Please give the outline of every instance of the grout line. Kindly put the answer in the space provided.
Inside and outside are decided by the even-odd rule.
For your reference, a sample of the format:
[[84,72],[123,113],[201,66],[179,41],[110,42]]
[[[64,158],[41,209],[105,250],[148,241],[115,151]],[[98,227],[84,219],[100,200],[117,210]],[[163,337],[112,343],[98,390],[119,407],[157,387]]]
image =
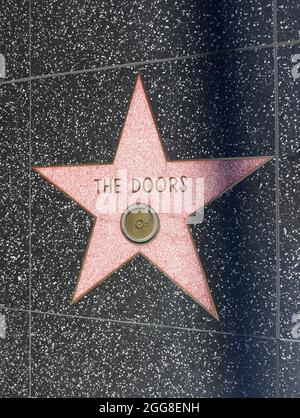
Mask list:
[[260,335],[246,334],[242,334],[226,332],[197,328],[193,328],[181,326],[175,326],[163,324],[147,323],[140,322],[128,320],[116,320],[107,318],[93,317],[81,315],[60,313],[25,309],[21,308],[17,308],[7,307],[4,305],[0,305],[0,309],[8,311],[17,312],[27,313],[31,312],[31,314],[44,315],[58,317],[63,317],[72,319],[91,320],[101,322],[115,323],[118,324],[118,323],[131,326],[133,325],[149,327],[168,329],[173,330],[171,329],[193,332],[201,332],[211,334],[219,334],[224,335],[241,337],[250,338],[262,340],[275,341],[283,342],[296,343],[300,344],[300,339],[294,338],[287,338],[281,337],[278,339],[275,337],[271,337]]
[[[280,198],[279,179],[279,160],[280,154],[279,131],[279,91],[278,84],[279,86],[278,63],[278,48],[276,45],[274,48],[274,70],[275,92],[275,154],[276,162],[275,166],[276,196],[276,260],[277,296],[277,311],[276,332],[276,336],[279,340],[280,336],[280,271],[280,246],[279,248],[280,240],[280,232],[279,228],[280,214],[279,208],[280,202],[279,196]],[[275,18],[273,22],[277,24],[277,19]],[[275,6],[278,0],[274,0]],[[274,37],[277,37],[276,31],[275,33]]]
[[280,150],[279,145],[279,94],[278,85],[279,81],[278,72],[278,54],[277,31],[277,0],[273,0],[273,19],[274,53],[274,75],[275,111],[275,155],[276,153],[275,172],[276,198],[276,265],[276,380],[275,384],[276,390],[276,397],[280,399],[280,223],[280,217],[279,206],[280,202],[279,195],[280,197],[279,182],[279,154]]
[[281,398],[280,393],[280,341],[277,337],[276,340],[276,377],[275,382],[276,394],[276,398]]
[[31,398],[32,393],[31,389],[32,385],[32,360],[31,356],[32,338],[31,339],[32,327],[31,302],[32,296],[31,281],[32,271],[31,244],[31,230],[32,226],[31,207],[31,177],[32,155],[32,133],[31,135],[32,127],[32,92],[31,69],[31,19],[31,0],[29,0],[29,72],[30,76],[29,85],[29,174],[28,172],[29,178],[28,177],[29,185],[29,223],[29,243],[28,241],[29,249],[29,267],[28,271],[29,277],[29,293],[28,297],[29,309],[29,367],[28,371],[29,375],[29,380],[28,397]]
[[[282,42],[278,42],[277,39],[277,32],[276,35],[276,42],[275,42],[279,47],[284,46],[291,46],[300,44],[300,39],[291,41]],[[276,23],[277,21],[277,16],[276,18]]]
[[298,338],[299,339],[295,338],[286,338],[282,337],[277,340],[280,342],[285,342],[296,343],[300,344],[300,339]]
[[7,85],[8,84],[14,84],[23,82],[27,82],[30,81],[31,77],[23,77],[25,78],[14,79],[2,81],[0,81],[0,87],[3,86]]
[[117,69],[126,68],[137,66],[151,65],[155,64],[186,60],[187,59],[195,59],[218,55],[224,55],[237,52],[257,51],[257,50],[273,48],[276,46],[289,46],[300,44],[300,40],[292,40],[294,41],[280,42],[274,42],[270,44],[256,45],[245,47],[219,50],[180,56],[169,57],[158,59],[140,61],[136,61],[93,68],[76,70],[35,76],[31,76],[31,51],[30,54],[30,76],[22,78],[2,81],[0,81],[0,86],[2,85],[18,83],[29,81],[41,80],[44,79],[60,77],[71,75],[85,74]]
[[49,316],[65,318],[83,320],[90,320],[98,322],[118,324],[133,326],[147,327],[151,328],[182,331],[212,334],[253,339],[272,341],[276,339],[273,337],[262,336],[256,335],[244,334],[232,333],[228,332],[197,328],[193,328],[181,326],[175,326],[163,324],[159,324],[126,320],[121,320],[105,318],[87,316],[61,313],[40,311],[38,310],[30,310],[17,308],[5,307],[0,305],[0,308],[9,311],[28,313],[40,315],[45,315]]

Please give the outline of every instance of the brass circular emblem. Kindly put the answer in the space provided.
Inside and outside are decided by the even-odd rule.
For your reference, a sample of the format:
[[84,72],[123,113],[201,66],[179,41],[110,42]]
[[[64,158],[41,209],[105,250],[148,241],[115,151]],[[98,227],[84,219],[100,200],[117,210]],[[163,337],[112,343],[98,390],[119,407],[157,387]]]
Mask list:
[[135,204],[130,206],[126,209],[122,215],[121,220],[121,227],[122,231],[126,238],[133,242],[138,243],[144,243],[148,242],[154,238],[158,231],[159,227],[159,219],[157,214],[152,208],[145,204]]

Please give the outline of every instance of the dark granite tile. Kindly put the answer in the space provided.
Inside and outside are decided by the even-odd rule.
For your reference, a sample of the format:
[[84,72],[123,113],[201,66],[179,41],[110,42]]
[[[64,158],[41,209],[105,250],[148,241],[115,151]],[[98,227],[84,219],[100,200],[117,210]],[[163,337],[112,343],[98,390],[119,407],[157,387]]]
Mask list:
[[[18,0],[17,2],[12,0],[1,1],[0,8],[0,56],[0,82],[6,79],[16,79],[30,76],[29,75],[29,0]],[[3,67],[3,57],[6,64]],[[4,73],[3,69],[6,69],[5,74]]]
[[[300,398],[300,341],[298,342],[281,341],[280,344],[281,351],[280,352],[280,395],[284,397],[293,398]],[[298,334],[300,338],[300,328],[298,324]]]
[[300,39],[300,9],[299,0],[277,0],[277,4],[278,36],[278,41],[281,42],[291,41]]
[[33,130],[34,134],[33,153],[33,160],[36,164],[106,161],[112,160],[120,131],[127,111],[130,94],[134,84],[135,72],[139,69],[143,75],[157,122],[170,159],[185,158],[226,157],[248,155],[274,155],[274,93],[273,54],[272,50],[262,50],[165,63],[137,68],[113,70],[91,74],[61,77],[33,82]]
[[103,162],[112,161],[115,152],[115,148],[129,104],[129,100],[135,79],[135,70],[123,69],[82,75],[50,78],[33,82],[32,103],[32,128],[33,132],[32,159],[35,164],[92,162],[97,161]]
[[200,2],[196,0],[156,0],[148,3],[146,0],[122,1],[122,8],[116,0],[101,2],[94,0],[87,1],[77,0],[68,1],[60,0],[53,1],[36,0],[32,1],[32,43],[33,73],[37,75],[105,66],[109,65],[185,55],[227,48],[232,48],[272,43],[272,1],[254,0],[249,1],[237,0],[205,0]]
[[273,340],[251,339],[178,330],[172,330],[143,326],[35,314],[33,318],[32,363],[32,392],[35,397],[175,397],[274,397],[275,365],[275,349]]
[[26,313],[2,309],[0,307],[0,361],[1,365],[0,370],[0,398],[12,398],[27,397],[29,392],[29,375],[28,371],[29,359],[29,348],[28,350],[29,339],[28,335],[29,323],[28,314]]
[[[33,176],[33,273],[32,284],[33,308],[38,310],[143,322],[185,326],[223,331],[270,336],[274,334],[275,272],[274,165],[269,163],[207,209],[204,223],[192,229],[221,318],[220,322],[213,321],[203,310],[153,267],[140,257],[134,260],[75,305],[70,305],[71,296],[77,279],[91,229],[91,220],[83,211],[61,193],[36,175]],[[234,55],[230,58],[214,57],[146,67],[142,71],[170,158],[193,158],[238,155],[267,155],[273,151],[273,99],[271,56],[269,50]],[[119,133],[127,110],[128,100],[134,81],[134,69],[121,69],[100,73],[35,81],[33,85],[33,162],[43,164],[98,161],[111,161]],[[239,112],[238,121],[231,123],[225,112],[227,98],[230,104],[226,111]],[[223,84],[219,81],[221,65],[224,75]],[[235,81],[230,95],[229,83],[233,77]],[[215,119],[210,119],[210,109],[214,109]],[[206,83],[211,86],[211,92],[205,89]],[[252,82],[260,92],[255,94]],[[234,76],[234,68],[240,68]]]
[[[275,219],[274,162],[262,168],[260,172],[246,179],[206,208],[204,220],[202,224],[193,227],[193,234],[202,262],[205,271],[209,279],[210,285],[220,317],[220,323],[210,324],[208,328],[243,334],[275,336],[276,287],[275,282]],[[198,312],[198,321],[195,316],[193,324],[202,327]]]
[[161,134],[166,146],[170,159],[185,158],[227,157],[247,155],[274,155],[274,89],[273,50],[263,50],[242,52],[168,63],[146,67],[146,71],[142,71],[150,96]]
[[29,148],[29,85],[24,83],[0,86],[1,102],[0,127],[1,144],[0,155],[1,159],[0,178],[1,183],[0,210],[0,223],[1,227],[0,244],[1,251],[0,266],[0,304],[10,307],[23,308],[28,307],[28,218],[29,182],[28,178]]
[[299,104],[300,84],[300,72],[298,77],[296,71],[292,70],[295,63],[292,62],[292,57],[297,54],[300,54],[300,46],[296,45],[292,47],[283,47],[279,49],[279,110],[280,144],[280,242],[281,258],[280,262],[281,268],[281,334],[283,338],[291,338],[292,320],[293,315],[300,314],[300,272],[299,265],[300,203],[299,189],[300,179],[300,146],[299,142],[300,128],[299,114],[300,108]]

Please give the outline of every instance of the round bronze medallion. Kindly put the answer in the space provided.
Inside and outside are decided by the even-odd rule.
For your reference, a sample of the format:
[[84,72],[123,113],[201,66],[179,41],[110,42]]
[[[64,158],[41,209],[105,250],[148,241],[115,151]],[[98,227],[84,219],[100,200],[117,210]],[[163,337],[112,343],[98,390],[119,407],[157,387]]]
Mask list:
[[121,220],[121,227],[122,231],[126,238],[135,243],[144,243],[148,242],[154,238],[158,231],[159,227],[159,219],[157,214],[152,208],[145,204],[135,204],[130,206],[126,209],[122,215]]

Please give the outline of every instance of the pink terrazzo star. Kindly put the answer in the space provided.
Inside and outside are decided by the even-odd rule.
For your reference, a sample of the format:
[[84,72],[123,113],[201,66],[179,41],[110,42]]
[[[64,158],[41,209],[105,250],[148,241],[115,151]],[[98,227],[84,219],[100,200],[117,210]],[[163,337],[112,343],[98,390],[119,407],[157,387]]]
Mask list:
[[[184,209],[179,213],[172,209],[162,214],[159,204],[154,202],[151,206],[159,215],[160,229],[154,239],[146,243],[140,244],[129,241],[121,231],[120,220],[120,211],[102,212],[97,205],[97,200],[104,192],[104,183],[95,179],[115,179],[120,177],[120,172],[125,172],[129,183],[134,178],[178,178],[184,176],[193,180],[204,178],[204,192],[203,203],[206,205],[268,161],[271,157],[259,157],[178,161],[171,162],[167,160],[140,75],[138,75],[113,164],[88,164],[40,167],[34,167],[34,170],[76,202],[94,217],[95,222],[73,297],[72,302],[76,302],[101,283],[116,270],[135,256],[141,254],[152,263],[214,317],[219,319],[187,222],[188,217],[197,210],[197,200],[193,194],[188,211]],[[105,188],[118,200],[126,190],[113,183]],[[141,196],[135,193],[128,186],[130,202],[147,203],[147,194],[141,202]],[[103,184],[103,190],[98,189]]]

